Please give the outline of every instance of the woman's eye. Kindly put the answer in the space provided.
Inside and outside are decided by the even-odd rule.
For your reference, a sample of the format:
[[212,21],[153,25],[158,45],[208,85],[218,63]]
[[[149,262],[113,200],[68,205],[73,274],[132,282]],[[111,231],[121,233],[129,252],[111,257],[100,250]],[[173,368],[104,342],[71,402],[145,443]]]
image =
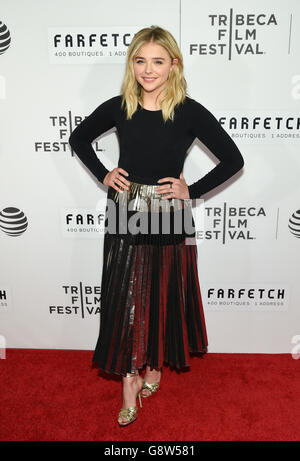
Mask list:
[[[156,64],[162,64],[162,62],[160,61],[155,61]],[[142,63],[144,61],[140,60],[135,61],[138,63]]]

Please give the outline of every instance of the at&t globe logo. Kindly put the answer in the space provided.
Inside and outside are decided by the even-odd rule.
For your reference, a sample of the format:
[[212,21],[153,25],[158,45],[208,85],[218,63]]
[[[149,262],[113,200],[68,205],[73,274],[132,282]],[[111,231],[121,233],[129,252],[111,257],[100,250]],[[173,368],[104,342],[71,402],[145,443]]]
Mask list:
[[26,230],[28,226],[28,222],[27,218],[24,213],[20,209],[13,207],[8,207],[0,211],[0,229],[6,234],[10,236],[19,236],[23,234]]
[[9,47],[11,42],[11,39],[10,32],[7,26],[1,20],[0,23],[0,55],[4,53]]

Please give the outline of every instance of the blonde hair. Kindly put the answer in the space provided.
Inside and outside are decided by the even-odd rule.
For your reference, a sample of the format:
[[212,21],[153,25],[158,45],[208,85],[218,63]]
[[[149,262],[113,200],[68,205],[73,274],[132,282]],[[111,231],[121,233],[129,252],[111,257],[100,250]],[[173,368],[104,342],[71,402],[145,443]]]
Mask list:
[[127,57],[125,73],[121,89],[122,102],[121,104],[123,108],[126,108],[127,115],[127,119],[131,119],[138,107],[139,102],[142,106],[142,87],[137,81],[135,77],[133,65],[134,59],[140,48],[146,43],[153,42],[164,47],[169,54],[173,63],[173,58],[178,58],[178,63],[174,67],[170,73],[164,89],[161,104],[162,115],[165,123],[169,119],[174,120],[174,108],[185,101],[187,84],[183,72],[183,57],[175,39],[169,32],[157,26],[153,26],[142,29],[136,33],[132,40],[127,52]]

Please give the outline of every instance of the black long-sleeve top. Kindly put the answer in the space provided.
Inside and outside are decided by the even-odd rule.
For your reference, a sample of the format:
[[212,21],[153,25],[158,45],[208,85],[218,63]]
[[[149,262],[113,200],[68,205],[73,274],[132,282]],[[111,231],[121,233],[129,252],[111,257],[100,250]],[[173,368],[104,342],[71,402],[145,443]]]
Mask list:
[[204,194],[227,180],[243,167],[244,160],[237,146],[210,111],[198,102],[187,96],[184,103],[175,107],[174,121],[169,120],[164,124],[161,110],[152,111],[144,109],[140,104],[130,120],[126,120],[126,112],[121,106],[121,94],[107,100],[100,105],[74,129],[69,138],[69,144],[77,155],[101,183],[109,171],[98,158],[92,146],[92,142],[102,134],[112,128],[116,127],[120,143],[120,153],[118,165],[130,174],[126,180],[152,184],[156,184],[159,179],[166,177],[179,178],[185,160],[186,152],[196,137],[221,161],[204,176],[194,183],[188,186],[190,198],[199,198]]

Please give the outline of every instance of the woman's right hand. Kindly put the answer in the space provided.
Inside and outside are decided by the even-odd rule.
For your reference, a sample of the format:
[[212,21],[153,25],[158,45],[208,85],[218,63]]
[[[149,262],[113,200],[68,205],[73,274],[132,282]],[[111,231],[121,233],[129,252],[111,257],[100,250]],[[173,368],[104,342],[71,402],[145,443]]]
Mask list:
[[[113,187],[115,190],[119,191],[123,191],[124,189],[129,190],[130,182],[125,179],[120,173],[122,173],[126,176],[129,174],[123,169],[119,167],[112,169],[109,173],[108,172],[104,178],[103,183],[104,185]],[[120,187],[117,186],[119,185]]]

